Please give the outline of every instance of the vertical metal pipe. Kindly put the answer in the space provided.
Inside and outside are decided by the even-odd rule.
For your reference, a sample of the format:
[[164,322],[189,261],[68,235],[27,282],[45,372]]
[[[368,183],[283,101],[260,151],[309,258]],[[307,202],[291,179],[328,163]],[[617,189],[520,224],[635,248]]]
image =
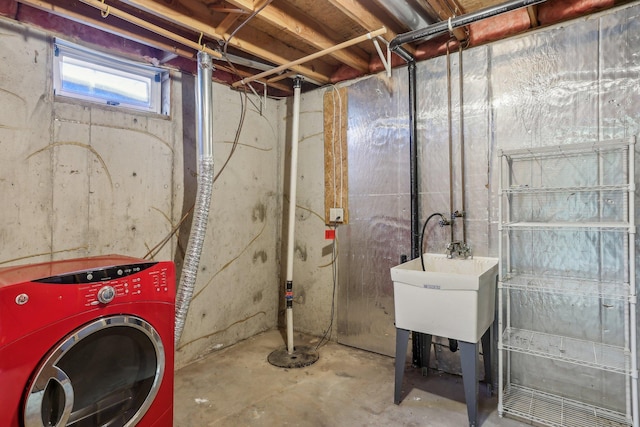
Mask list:
[[297,179],[298,147],[301,83],[302,78],[296,77],[294,81],[293,117],[292,124],[290,172],[289,201],[288,228],[287,255],[287,263],[285,291],[286,313],[287,345],[287,353],[292,354],[294,350],[293,333],[293,267],[294,245],[295,222]]
[[459,44],[459,125],[460,157],[461,206],[460,210],[462,223],[462,236],[461,241],[466,244],[466,205],[465,201],[466,197],[465,184],[465,151],[464,128],[464,110],[463,81],[463,62],[462,55],[463,53],[462,44]]
[[196,110],[198,173],[198,185],[191,232],[190,234],[181,275],[179,288],[176,297],[176,312],[174,338],[176,346],[178,345],[183,329],[195,285],[199,263],[207,227],[209,209],[213,184],[213,143],[212,80],[213,65],[211,56],[203,50],[197,53],[198,65],[198,71],[196,91]]
[[[418,185],[419,173],[418,169],[417,126],[416,114],[417,108],[416,69],[416,64],[414,59],[409,57],[408,64],[409,108],[409,137],[410,171],[410,197],[411,201],[410,210],[411,234],[411,260],[421,256],[420,239],[419,232],[420,228],[419,207],[419,190]],[[421,366],[422,362],[422,351],[421,342],[423,339],[419,333],[412,332],[412,363],[416,366]]]
[[446,67],[447,89],[447,106],[448,128],[448,148],[449,170],[449,213],[451,221],[450,230],[450,242],[454,241],[454,218],[453,211],[454,213],[453,198],[454,175],[453,166],[453,149],[452,126],[452,107],[451,84],[451,74],[450,53],[449,44],[451,40],[448,40],[446,46]]
[[416,258],[422,255],[422,250],[419,246],[420,237],[419,236],[420,225],[419,216],[419,196],[418,179],[419,181],[417,138],[417,126],[416,113],[417,109],[416,70],[416,64],[413,60],[408,63],[409,104],[409,138],[410,160],[410,172],[411,224],[411,237],[412,259]]

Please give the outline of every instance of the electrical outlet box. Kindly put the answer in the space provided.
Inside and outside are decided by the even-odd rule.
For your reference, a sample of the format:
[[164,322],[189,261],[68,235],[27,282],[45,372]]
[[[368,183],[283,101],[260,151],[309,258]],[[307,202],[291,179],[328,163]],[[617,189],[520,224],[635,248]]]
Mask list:
[[340,223],[344,222],[344,209],[342,208],[330,208],[329,211],[329,221],[332,223]]

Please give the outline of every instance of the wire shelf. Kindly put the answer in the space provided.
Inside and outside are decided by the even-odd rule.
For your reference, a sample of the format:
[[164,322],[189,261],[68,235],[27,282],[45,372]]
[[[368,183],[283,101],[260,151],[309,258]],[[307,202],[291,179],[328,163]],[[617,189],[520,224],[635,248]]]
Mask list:
[[629,184],[621,184],[617,185],[584,186],[562,187],[537,187],[525,185],[513,185],[501,191],[505,194],[515,194],[556,193],[554,192],[563,193],[586,192],[599,192],[603,191],[612,192],[629,192]]
[[586,153],[608,152],[620,150],[626,150],[636,142],[635,136],[624,139],[619,139],[586,143],[582,143],[526,148],[498,150],[498,156],[504,156],[510,158],[531,158],[554,157],[567,155],[574,156],[577,154]]
[[560,231],[566,231],[567,229],[576,230],[599,231],[631,231],[629,223],[625,222],[511,222],[507,223],[503,223],[501,227],[505,230],[531,230],[536,229],[548,230],[563,229]]
[[595,342],[528,330],[513,328],[508,328],[503,332],[502,341],[502,349],[546,358],[622,374],[630,374],[630,351],[622,347],[609,345]]
[[511,384],[504,389],[503,413],[553,427],[620,427],[631,426],[632,422],[622,413],[606,409],[532,389]]
[[506,274],[500,283],[501,288],[530,292],[540,292],[554,294],[566,294],[625,301],[629,298],[630,290],[628,283],[620,282],[613,282],[579,279],[575,279],[564,277],[542,276],[523,274]]

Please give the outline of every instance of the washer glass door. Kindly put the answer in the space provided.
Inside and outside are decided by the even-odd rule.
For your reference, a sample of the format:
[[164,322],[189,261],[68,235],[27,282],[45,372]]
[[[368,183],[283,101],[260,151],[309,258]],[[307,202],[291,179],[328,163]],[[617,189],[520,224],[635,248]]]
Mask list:
[[88,427],[101,426],[116,427],[133,426],[140,420],[151,404],[161,383],[165,363],[164,351],[159,335],[150,324],[135,316],[118,315],[97,320],[71,333],[48,356],[40,366],[32,381],[26,398],[24,417],[25,427],[60,426]]

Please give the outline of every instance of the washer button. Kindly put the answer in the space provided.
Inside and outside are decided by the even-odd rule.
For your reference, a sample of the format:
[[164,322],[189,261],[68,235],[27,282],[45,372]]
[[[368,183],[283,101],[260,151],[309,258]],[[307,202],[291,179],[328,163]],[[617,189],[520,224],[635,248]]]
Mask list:
[[15,301],[17,305],[23,305],[27,303],[29,299],[29,297],[27,294],[23,293],[21,294],[20,294],[16,297]]
[[114,288],[111,286],[104,286],[98,291],[97,298],[99,302],[103,304],[107,304],[111,302],[115,297],[116,293]]

